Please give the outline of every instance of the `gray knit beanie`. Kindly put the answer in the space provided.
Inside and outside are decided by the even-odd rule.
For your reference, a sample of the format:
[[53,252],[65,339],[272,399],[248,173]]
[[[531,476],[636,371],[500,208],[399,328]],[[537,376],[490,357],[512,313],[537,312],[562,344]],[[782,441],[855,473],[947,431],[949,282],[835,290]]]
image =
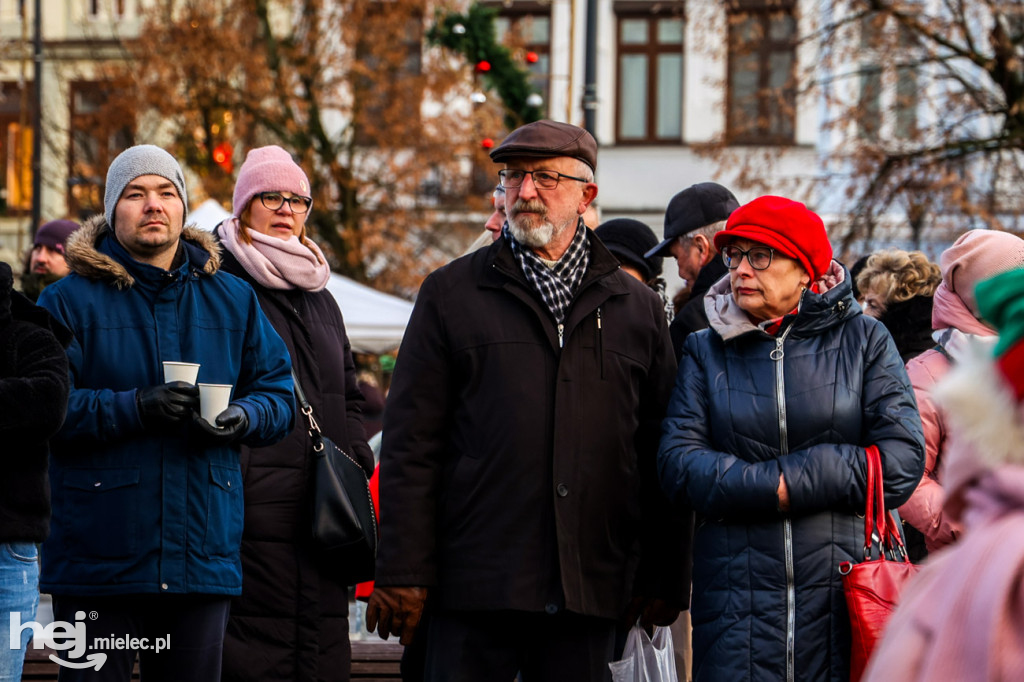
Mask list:
[[127,185],[138,177],[145,175],[156,175],[167,179],[174,184],[184,205],[183,219],[187,219],[188,211],[188,203],[182,169],[176,160],[165,150],[153,145],[138,145],[129,148],[117,156],[108,168],[104,197],[104,209],[107,223],[113,228],[115,207]]

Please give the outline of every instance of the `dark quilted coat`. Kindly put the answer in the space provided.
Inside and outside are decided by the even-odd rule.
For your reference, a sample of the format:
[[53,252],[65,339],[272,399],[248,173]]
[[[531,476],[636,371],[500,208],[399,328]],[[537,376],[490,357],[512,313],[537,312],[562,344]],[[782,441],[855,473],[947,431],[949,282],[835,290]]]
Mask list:
[[[223,680],[341,681],[349,679],[348,588],[338,574],[338,558],[311,548],[310,478],[312,470],[308,425],[300,414],[289,437],[274,446],[241,449],[245,496],[245,523],[242,540],[243,587],[241,597],[234,600],[225,640]],[[274,290],[262,286],[246,273],[235,257],[225,249],[222,268],[250,282],[266,316],[287,345],[295,371],[323,432],[372,473],[374,457],[366,444],[360,415],[363,403],[343,319],[333,296],[328,291]]]
[[49,488],[47,469],[49,453],[48,440],[59,428],[64,419],[69,387],[67,357],[63,348],[71,341],[70,332],[60,324],[44,309],[37,307],[27,297],[12,289],[13,279],[11,267],[0,261],[0,444],[0,542],[42,542],[48,534],[50,513]]
[[[890,335],[879,322],[863,315],[852,298],[848,272],[834,261],[825,294],[805,292],[795,321],[776,339],[752,324],[730,296],[728,278],[713,286],[706,301],[711,327],[688,337],[659,447],[659,470],[663,488],[677,505],[691,505],[697,513],[692,604],[694,680],[847,680],[850,633],[838,568],[841,561],[862,559],[865,488],[864,446],[877,443],[882,454],[887,503],[893,508],[908,499],[922,474],[924,459],[922,428],[910,384]],[[776,489],[783,473],[792,503],[789,514],[779,513]]]

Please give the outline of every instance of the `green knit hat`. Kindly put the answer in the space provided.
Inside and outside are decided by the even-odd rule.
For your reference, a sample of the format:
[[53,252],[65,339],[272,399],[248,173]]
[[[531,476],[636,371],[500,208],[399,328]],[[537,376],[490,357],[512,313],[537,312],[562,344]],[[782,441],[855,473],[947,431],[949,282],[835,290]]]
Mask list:
[[978,283],[975,292],[979,312],[984,320],[993,326],[999,332],[999,339],[993,351],[998,368],[1016,392],[1018,401],[1024,396],[1024,268],[1008,271]]

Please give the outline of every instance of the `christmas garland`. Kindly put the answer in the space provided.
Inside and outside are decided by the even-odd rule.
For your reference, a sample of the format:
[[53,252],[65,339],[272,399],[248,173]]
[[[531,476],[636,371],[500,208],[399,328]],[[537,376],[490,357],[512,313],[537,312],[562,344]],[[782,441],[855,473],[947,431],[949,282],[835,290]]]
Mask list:
[[[474,66],[475,73],[482,78],[486,87],[497,92],[504,106],[505,112],[504,121],[509,130],[540,119],[543,101],[529,81],[529,71],[520,65],[509,48],[495,41],[494,19],[497,13],[494,9],[472,4],[466,14],[438,12],[435,23],[427,33],[428,40],[433,44],[445,47],[461,55]],[[522,58],[529,64],[537,61],[537,54],[527,51]],[[487,97],[481,93],[474,96],[474,101],[481,102]]]

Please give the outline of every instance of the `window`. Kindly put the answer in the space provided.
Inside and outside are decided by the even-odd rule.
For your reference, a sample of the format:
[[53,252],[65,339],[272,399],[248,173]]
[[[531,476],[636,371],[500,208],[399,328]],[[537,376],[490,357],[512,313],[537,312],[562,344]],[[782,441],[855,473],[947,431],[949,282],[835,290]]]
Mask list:
[[652,9],[641,14],[620,8],[617,25],[617,82],[616,103],[617,141],[627,143],[681,142],[682,138],[683,40],[684,23],[682,17]]
[[103,194],[106,171],[116,155],[133,144],[132,120],[128,109],[110,103],[109,85],[93,82],[73,82],[70,87],[71,145],[69,160],[68,189],[68,203],[71,214],[84,218],[103,211]]
[[0,161],[4,165],[0,174],[0,215],[16,215],[30,210],[32,201],[32,160],[34,97],[33,84],[27,83],[22,87],[13,82],[2,82],[0,86]]
[[875,66],[867,66],[861,68],[858,104],[858,118],[861,137],[870,140],[877,140],[880,132],[882,112],[881,107],[882,79],[882,69]]
[[729,9],[728,47],[729,51],[727,125],[729,142],[740,144],[792,144],[795,140],[796,98],[795,78],[796,50],[796,22],[792,8],[775,2],[771,8],[753,0],[741,0]]
[[[865,140],[877,141],[886,135],[898,140],[914,136],[917,129],[918,88],[916,68],[906,63],[906,56],[913,54],[913,47],[906,31],[896,27],[881,14],[872,14],[864,17],[860,24],[860,87],[856,117],[859,135]],[[893,55],[904,56],[904,62],[893,61]]]
[[94,18],[106,16],[121,17],[125,14],[125,0],[88,0],[89,4],[89,15]]
[[402,134],[420,122],[424,85],[422,76],[423,20],[419,12],[397,16],[388,13],[382,4],[373,4],[362,20],[364,30],[356,48],[356,57],[363,73],[354,80],[354,94],[356,101],[354,121],[355,137],[357,144],[371,146],[399,146],[398,140],[392,139],[396,133]]
[[511,14],[504,12],[494,19],[496,40],[512,49],[529,71],[531,84],[544,100],[541,109],[542,116],[547,116],[547,105],[550,92],[550,56],[551,22],[550,14],[547,10],[536,12],[522,12]]

